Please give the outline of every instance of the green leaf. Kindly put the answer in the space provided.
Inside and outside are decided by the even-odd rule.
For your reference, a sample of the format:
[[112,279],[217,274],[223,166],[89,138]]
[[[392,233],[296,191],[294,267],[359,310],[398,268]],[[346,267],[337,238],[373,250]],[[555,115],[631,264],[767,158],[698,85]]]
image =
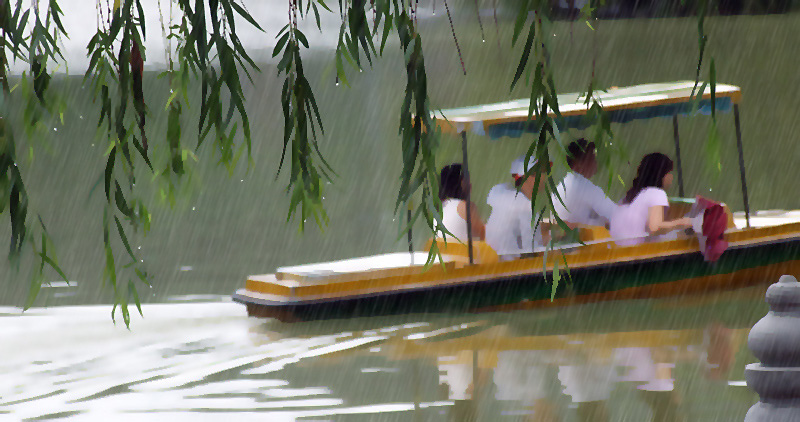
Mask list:
[[303,33],[298,29],[294,30],[294,31],[296,39],[301,43],[304,47],[309,48],[309,44],[308,41]]
[[332,13],[332,11],[323,0],[315,0],[316,3],[323,7],[327,11]]
[[117,207],[124,215],[130,218],[134,218],[134,214],[133,209],[129,207],[123,193],[121,188],[117,180],[115,180],[115,194],[114,194]]
[[349,87],[349,84],[347,80],[346,75],[341,58],[343,54],[347,54],[343,51],[339,50],[336,55],[336,64],[337,76],[340,81]]
[[521,31],[527,19],[528,15],[528,0],[522,0],[520,3],[520,8],[517,14],[517,17],[515,23],[514,30],[512,38],[512,46],[515,45]]
[[173,105],[170,109],[168,121],[167,134],[167,139],[172,156],[172,169],[174,173],[179,175],[184,174],[184,170],[182,154],[180,146],[181,129],[180,124],[180,107]]
[[142,272],[139,268],[134,268],[134,270],[136,274],[140,281],[149,286],[152,287],[152,285],[148,282],[146,274]]
[[[512,91],[526,67],[530,53],[533,41],[535,37],[535,25],[532,23],[530,26],[528,34],[521,58],[511,85],[511,89]],[[537,65],[536,72],[540,71],[540,69]],[[532,103],[536,99],[531,98]]]
[[126,328],[130,329],[130,315],[128,307],[127,298],[123,299],[121,297],[120,302],[120,306],[121,312],[123,316],[123,320],[126,326]]
[[709,73],[710,81],[711,101],[712,119],[716,119],[716,77],[715,62],[713,57],[710,62]]
[[41,258],[54,270],[62,277],[65,282],[69,283],[69,279],[65,274],[58,264],[53,259],[48,256],[44,254],[40,254]]
[[173,100],[175,99],[179,92],[178,90],[173,90],[173,91],[167,101],[165,106],[164,110],[167,111],[172,103]]
[[230,0],[230,5],[235,9],[238,14],[246,20],[252,25],[260,31],[265,32],[262,28],[247,11],[234,0]]
[[[136,5],[139,16],[137,22],[141,27],[141,34],[147,34],[146,27],[146,23],[144,10],[140,0],[136,0]],[[142,40],[137,40],[140,46],[144,46]],[[142,57],[144,60],[144,49],[142,49]],[[138,39],[138,31],[134,31],[137,37]]]
[[133,139],[132,137],[134,146],[143,158],[145,162],[148,166],[151,172],[154,171],[153,166],[148,156],[146,151],[137,138],[134,135]]
[[[534,79],[531,85],[530,103],[528,113],[528,117],[529,121],[535,113],[538,119],[541,109],[539,105],[540,99],[542,96],[544,90],[543,79],[543,64],[538,62],[534,72]],[[547,114],[542,112],[544,119],[547,119]]]
[[32,276],[30,283],[28,295],[26,299],[23,311],[28,310],[34,303],[41,289],[42,281],[43,281],[41,273],[37,273]]
[[702,100],[705,89],[707,86],[707,82],[703,82],[703,83],[700,88],[696,93],[693,93],[694,97],[692,105],[692,113],[695,113],[697,111]]
[[279,30],[276,36],[279,36],[289,29],[290,29],[290,24],[286,24]]
[[140,299],[135,285],[132,280],[129,280],[128,286],[129,294],[133,296],[134,300],[134,302],[141,317],[142,316],[143,316]]
[[321,24],[319,12],[317,6],[315,2],[312,6],[315,17],[316,24],[318,28],[320,31],[321,33]]
[[571,273],[569,267],[566,256],[566,254],[562,253],[561,252],[561,256],[564,263],[564,269],[566,269],[568,282],[570,282],[572,281],[571,277]]
[[380,47],[380,54],[382,55],[390,32],[393,26],[392,23],[391,19],[387,19],[384,23],[383,33],[382,35]]
[[136,262],[137,260],[133,252],[129,242],[120,221],[115,215],[114,218],[118,232],[127,252],[133,261]]
[[708,162],[709,166],[715,170],[713,174],[715,179],[718,178],[721,173],[721,141],[717,127],[713,120],[710,125],[705,149],[707,162]]
[[110,245],[105,246],[106,260],[105,276],[110,282],[113,287],[116,288],[116,269],[115,262],[113,254],[113,250],[111,249]]
[[[278,40],[273,50],[272,57],[276,57],[280,51],[282,51],[283,48],[286,43],[289,39],[290,35],[290,32],[287,32],[281,36]],[[280,65],[279,68],[280,70]]]
[[561,277],[559,267],[559,261],[554,259],[554,266],[552,274],[553,280],[551,292],[551,302],[554,300],[557,290]]
[[111,201],[110,200],[110,190],[113,171],[116,155],[116,146],[113,146],[110,151],[109,158],[108,158],[105,170],[105,189],[107,200]]

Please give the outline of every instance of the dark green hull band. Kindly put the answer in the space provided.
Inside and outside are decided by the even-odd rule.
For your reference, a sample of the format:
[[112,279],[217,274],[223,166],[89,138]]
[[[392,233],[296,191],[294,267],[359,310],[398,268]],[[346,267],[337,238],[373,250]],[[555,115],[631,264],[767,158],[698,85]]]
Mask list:
[[[541,271],[521,276],[492,279],[455,285],[430,287],[422,289],[393,291],[373,295],[305,302],[301,304],[289,304],[256,300],[245,296],[234,295],[234,300],[263,309],[266,314],[274,313],[291,316],[293,320],[317,320],[403,314],[430,313],[455,313],[472,312],[487,308],[515,304],[526,301],[550,300],[551,284],[545,280]],[[732,274],[741,270],[766,266],[800,259],[800,238],[728,249],[718,261],[712,264],[705,262],[699,252],[689,253],[660,258],[608,264],[571,270],[571,281],[564,280],[558,290],[556,298],[588,295],[717,275]],[[765,277],[764,283],[776,282]]]

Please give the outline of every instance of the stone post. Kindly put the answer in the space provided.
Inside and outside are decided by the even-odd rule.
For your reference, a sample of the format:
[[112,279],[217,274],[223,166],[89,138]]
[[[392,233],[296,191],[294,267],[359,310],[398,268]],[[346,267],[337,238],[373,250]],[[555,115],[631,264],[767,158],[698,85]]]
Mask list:
[[758,394],[761,400],[749,409],[744,422],[800,422],[800,284],[795,277],[785,275],[767,289],[766,300],[770,307],[768,314],[754,325],[748,337],[748,346],[760,363],[748,364],[745,370],[746,384]]

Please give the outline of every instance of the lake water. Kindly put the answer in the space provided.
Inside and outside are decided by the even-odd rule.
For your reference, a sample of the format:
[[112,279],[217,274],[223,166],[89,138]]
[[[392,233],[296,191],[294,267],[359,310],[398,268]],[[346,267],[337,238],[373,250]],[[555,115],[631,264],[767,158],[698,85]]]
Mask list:
[[744,385],[744,365],[755,360],[745,347],[749,328],[767,312],[762,287],[688,298],[617,302],[556,309],[468,315],[425,315],[293,324],[246,317],[245,308],[222,297],[196,302],[144,305],[145,318],[134,316],[132,331],[110,323],[108,306],[75,306],[34,309],[20,316],[17,308],[0,308],[0,374],[0,420],[175,421],[235,420],[307,421],[738,421],[758,397]]

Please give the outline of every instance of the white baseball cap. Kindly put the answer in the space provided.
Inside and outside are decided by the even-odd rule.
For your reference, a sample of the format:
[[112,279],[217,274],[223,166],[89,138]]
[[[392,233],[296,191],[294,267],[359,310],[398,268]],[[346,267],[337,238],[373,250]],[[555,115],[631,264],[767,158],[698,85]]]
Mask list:
[[[538,161],[535,157],[531,157],[526,169],[525,164],[525,156],[523,155],[512,162],[511,171],[510,171],[512,175],[517,175],[521,176],[525,174],[527,170],[531,169],[536,165]],[[550,164],[552,167],[552,162]]]

